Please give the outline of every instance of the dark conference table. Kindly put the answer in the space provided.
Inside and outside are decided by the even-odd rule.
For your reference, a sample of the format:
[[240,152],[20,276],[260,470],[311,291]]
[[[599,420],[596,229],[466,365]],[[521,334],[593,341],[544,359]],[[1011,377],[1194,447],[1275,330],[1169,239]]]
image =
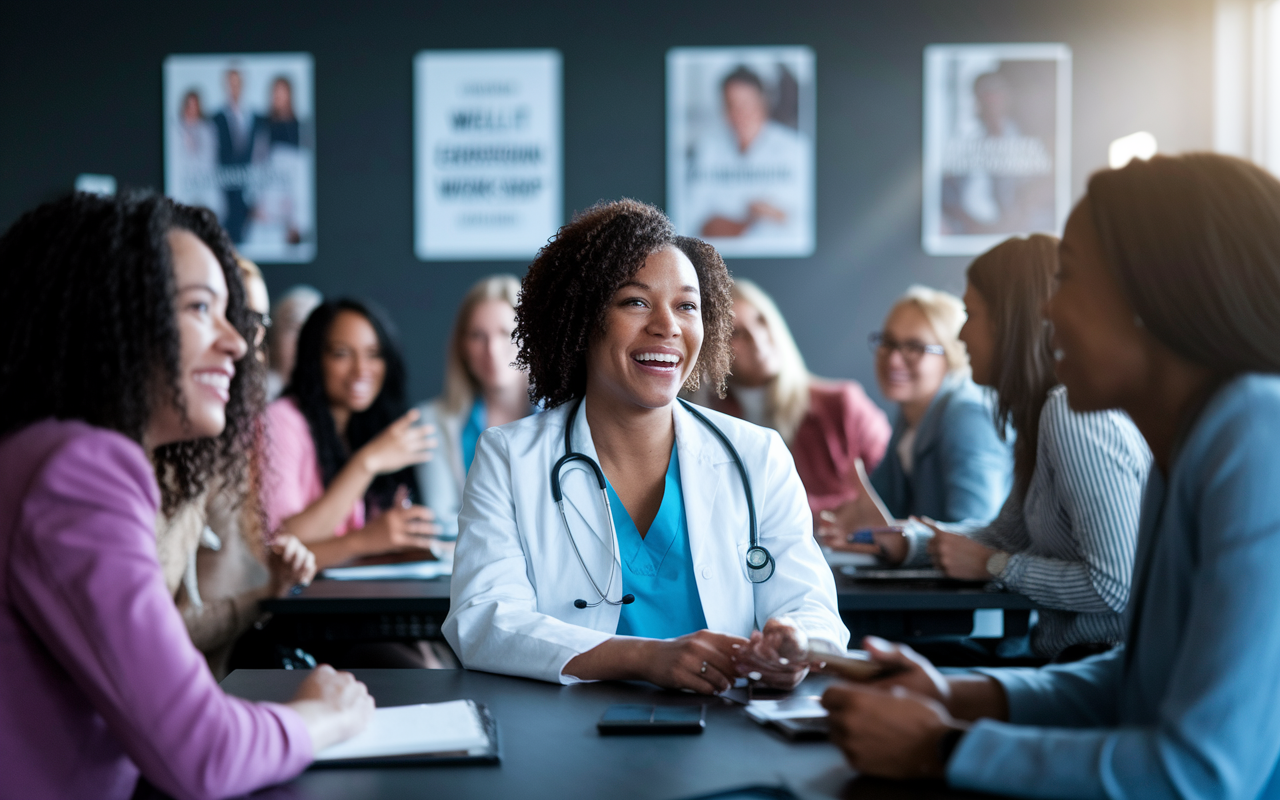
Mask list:
[[[347,581],[320,579],[294,596],[263,601],[260,608],[275,615],[271,625],[279,639],[302,645],[319,640],[330,641],[410,639],[436,639],[449,607],[449,577],[426,580]],[[1004,635],[1025,634],[1028,614],[1034,605],[1027,597],[978,584],[947,581],[907,581],[859,580],[836,570],[837,604],[846,624],[856,637],[873,634],[895,639],[938,634],[968,634],[975,609],[1004,609]]]
[[[463,670],[354,670],[381,707],[467,698],[487,705],[497,720],[501,755],[500,765],[310,770],[291,783],[253,795],[278,800],[469,798],[677,800],[752,784],[785,785],[802,798],[864,798],[870,800],[972,798],[978,795],[952,791],[939,783],[897,783],[857,778],[836,748],[825,742],[794,743],[748,719],[741,707],[724,700],[661,690],[647,684],[603,683],[566,686]],[[599,736],[594,725],[609,704],[641,702],[668,705],[707,704],[707,728],[697,736]],[[281,670],[238,670],[221,683],[226,692],[253,700],[286,701],[306,673]],[[801,692],[818,695],[829,679],[818,675],[802,683]]]

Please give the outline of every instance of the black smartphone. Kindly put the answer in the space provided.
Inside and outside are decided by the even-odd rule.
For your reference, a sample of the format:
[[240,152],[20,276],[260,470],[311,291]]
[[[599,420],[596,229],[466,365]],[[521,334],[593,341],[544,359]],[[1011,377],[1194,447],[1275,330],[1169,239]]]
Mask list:
[[603,735],[699,734],[705,729],[705,705],[691,706],[664,706],[637,704],[614,704],[607,709],[597,724],[598,731]]

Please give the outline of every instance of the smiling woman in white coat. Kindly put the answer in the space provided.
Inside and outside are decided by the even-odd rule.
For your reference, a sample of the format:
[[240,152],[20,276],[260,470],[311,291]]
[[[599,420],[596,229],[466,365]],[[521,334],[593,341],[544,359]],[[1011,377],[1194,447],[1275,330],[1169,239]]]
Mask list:
[[446,637],[466,667],[568,684],[594,680],[646,680],[661,686],[715,694],[743,676],[788,689],[804,678],[808,648],[844,651],[849,635],[838,616],[833,576],[814,539],[806,496],[788,450],[776,432],[715,412],[695,409],[676,399],[682,388],[696,389],[702,380],[721,391],[729,368],[732,304],[729,273],[713,247],[676,234],[661,210],[624,199],[595,206],[564,227],[538,255],[523,281],[515,337],[520,347],[517,363],[529,373],[531,399],[549,410],[482,433],[464,492]]

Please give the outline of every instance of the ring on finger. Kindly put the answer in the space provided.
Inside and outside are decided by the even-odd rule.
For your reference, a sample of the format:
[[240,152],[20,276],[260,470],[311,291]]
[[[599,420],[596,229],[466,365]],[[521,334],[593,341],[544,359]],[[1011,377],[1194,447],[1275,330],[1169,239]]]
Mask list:
[[700,670],[700,674],[706,674],[708,667],[708,662],[703,661]]

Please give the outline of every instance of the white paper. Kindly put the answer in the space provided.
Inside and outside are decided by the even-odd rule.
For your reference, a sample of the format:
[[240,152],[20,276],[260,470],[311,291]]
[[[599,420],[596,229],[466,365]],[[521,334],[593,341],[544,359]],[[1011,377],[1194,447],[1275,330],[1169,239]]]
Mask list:
[[747,713],[758,722],[766,722],[787,719],[816,719],[828,717],[828,711],[821,706],[820,696],[797,696],[778,700],[752,700],[747,707]]
[[415,57],[415,252],[422,260],[531,259],[563,223],[562,116],[562,62],[558,50],[479,50],[475,51],[423,51]]
[[316,755],[315,761],[323,761],[462,751],[470,752],[487,748],[489,741],[474,704],[467,699],[448,702],[384,708],[378,708],[368,728],[352,739],[327,748]]
[[331,568],[322,571],[322,577],[337,580],[395,580],[430,579],[452,574],[453,560],[441,561],[426,561]]

